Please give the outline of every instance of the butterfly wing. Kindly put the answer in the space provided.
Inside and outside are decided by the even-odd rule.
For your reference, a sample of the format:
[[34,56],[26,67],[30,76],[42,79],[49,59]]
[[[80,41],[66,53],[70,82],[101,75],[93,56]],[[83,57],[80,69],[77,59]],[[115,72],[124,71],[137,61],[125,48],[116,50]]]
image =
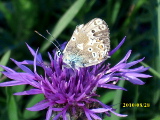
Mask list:
[[72,65],[73,63],[75,67],[86,67],[97,64],[107,59],[108,57],[108,52],[110,49],[109,30],[107,24],[103,20],[99,18],[95,18],[84,25],[83,24],[77,27],[76,28],[71,38],[63,52],[63,56],[64,62],[70,65],[70,66],[74,66]]

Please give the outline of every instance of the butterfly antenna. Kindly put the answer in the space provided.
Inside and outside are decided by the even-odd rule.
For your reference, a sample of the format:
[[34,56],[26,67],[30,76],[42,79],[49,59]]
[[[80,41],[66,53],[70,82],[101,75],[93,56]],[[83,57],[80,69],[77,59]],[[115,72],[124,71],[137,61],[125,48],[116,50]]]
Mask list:
[[58,45],[60,48],[60,45],[56,39],[55,39],[51,33],[50,34],[48,30],[46,30],[47,33],[54,38],[54,40]]
[[35,31],[36,33],[42,37],[50,42],[60,51],[59,47],[51,41],[45,37],[37,31]]

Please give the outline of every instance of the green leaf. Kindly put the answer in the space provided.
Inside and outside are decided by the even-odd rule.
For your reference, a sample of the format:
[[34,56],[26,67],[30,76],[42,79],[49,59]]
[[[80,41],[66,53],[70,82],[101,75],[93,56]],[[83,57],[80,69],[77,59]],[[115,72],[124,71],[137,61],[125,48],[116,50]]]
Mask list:
[[[4,65],[4,67],[7,63],[10,57],[11,51],[10,50],[6,52],[2,57],[0,63],[0,65]],[[0,71],[4,71],[3,70],[0,66]],[[0,76],[1,78],[1,74],[0,72]]]
[[[26,85],[19,85],[17,86],[13,86],[12,89],[13,93],[24,91],[25,91]],[[19,101],[21,101],[23,97],[24,96],[18,95],[20,96],[16,96],[16,100]]]
[[[31,107],[37,103],[44,99],[43,95],[41,94],[37,95],[35,95],[28,103],[26,107],[27,108]],[[29,111],[25,109],[23,116],[25,119],[32,119],[38,116],[38,112],[33,111]]]
[[146,67],[150,67],[149,70],[153,75],[158,77],[159,78],[160,78],[160,74],[155,70],[151,67],[145,63],[143,62],[141,62],[142,65]]
[[[58,22],[54,28],[51,33],[54,37],[56,39],[60,34],[67,26],[77,14],[79,12],[83,5],[85,1],[86,0],[77,0],[67,11],[61,18]],[[45,51],[50,45],[50,44],[49,42],[45,42],[41,48],[40,51],[41,52]],[[49,41],[53,41],[53,37],[51,36],[48,37]]]
[[16,103],[14,96],[12,96],[14,95],[10,96],[10,98],[8,106],[8,110],[9,120],[18,120],[17,106]]
[[[113,105],[116,105],[116,110],[117,113],[120,113],[120,108],[121,104],[118,103],[121,103],[122,96],[123,90],[116,90],[115,97],[114,98]],[[118,120],[121,118],[113,114],[111,114],[111,119],[109,120]],[[126,81],[123,80],[119,81],[118,86],[123,87],[125,82]],[[117,105],[115,104],[119,104]]]
[[115,24],[116,18],[117,20],[118,15],[122,2],[118,1],[115,1],[114,6],[114,11],[112,13],[111,20],[112,24]]
[[133,21],[135,17],[135,15],[137,12],[146,1],[147,3],[147,0],[134,0],[133,3],[134,8],[133,11],[130,11],[130,14],[127,19],[123,22],[122,29],[127,28],[125,27],[129,25],[128,24],[132,23],[132,19]]
[[115,93],[115,91],[108,91],[110,92],[106,92],[101,98],[100,96],[100,101],[104,103],[105,104],[106,104],[112,101],[114,97]]
[[150,120],[160,120],[160,115],[158,115],[153,118]]
[[6,7],[4,3],[5,2],[0,2],[0,10],[3,14],[7,20],[7,21],[11,19],[12,18],[12,14],[11,13]]

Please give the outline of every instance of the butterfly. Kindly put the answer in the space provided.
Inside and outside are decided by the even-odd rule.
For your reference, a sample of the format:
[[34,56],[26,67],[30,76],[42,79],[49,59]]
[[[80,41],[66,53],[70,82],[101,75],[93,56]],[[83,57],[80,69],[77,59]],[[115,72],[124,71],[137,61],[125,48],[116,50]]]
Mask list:
[[71,38],[67,44],[63,52],[63,62],[70,66],[71,68],[88,67],[100,63],[110,57],[108,53],[110,50],[110,45],[109,30],[108,26],[105,21],[99,18],[94,18],[86,24],[82,24],[76,27]]

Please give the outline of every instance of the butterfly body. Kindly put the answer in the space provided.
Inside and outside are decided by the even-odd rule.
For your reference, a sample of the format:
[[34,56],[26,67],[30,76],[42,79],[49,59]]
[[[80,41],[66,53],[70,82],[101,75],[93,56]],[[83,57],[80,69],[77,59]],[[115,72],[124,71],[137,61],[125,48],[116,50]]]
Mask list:
[[63,61],[68,65],[73,68],[83,67],[87,67],[93,65],[95,65],[105,60],[109,57],[108,54],[108,53],[110,49],[109,30],[107,24],[103,20],[99,18],[95,18],[86,24],[79,25],[75,30],[70,40],[67,44],[63,52]]

